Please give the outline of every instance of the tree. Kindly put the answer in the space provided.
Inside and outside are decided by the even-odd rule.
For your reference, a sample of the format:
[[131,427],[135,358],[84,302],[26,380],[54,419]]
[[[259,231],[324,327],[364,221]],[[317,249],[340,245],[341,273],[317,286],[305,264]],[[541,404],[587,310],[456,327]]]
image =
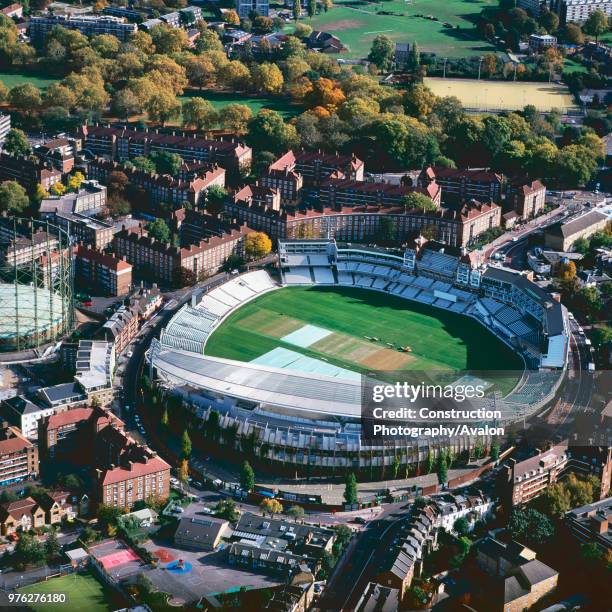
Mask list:
[[387,36],[382,34],[378,34],[373,41],[371,49],[367,59],[383,72],[388,72],[391,68],[393,63],[395,52],[395,43]]
[[470,552],[472,545],[471,541],[467,536],[463,536],[458,539],[457,544],[458,548],[458,552],[455,556],[451,558],[450,563],[454,568],[460,567],[464,563],[468,556]]
[[170,55],[179,52],[188,46],[189,43],[186,31],[181,28],[172,28],[165,24],[160,24],[152,28],[150,35],[155,46],[157,53],[161,54]]
[[229,10],[225,12],[224,17],[224,21],[227,23],[231,25],[240,25],[240,18],[235,10]]
[[25,114],[28,115],[32,114],[40,108],[42,104],[42,96],[40,90],[29,83],[25,83],[16,86],[11,89],[8,95],[8,100],[9,104]]
[[577,24],[572,23],[568,23],[565,28],[565,38],[567,42],[571,44],[580,45],[584,43],[584,36],[581,27]]
[[249,462],[245,460],[241,466],[240,477],[240,484],[242,489],[248,492],[252,491],[255,485],[255,475],[254,471]]
[[284,82],[283,74],[277,65],[271,63],[266,62],[259,64],[254,64],[251,70],[251,82],[254,89],[258,92],[269,94],[277,94],[281,92],[283,88]]
[[564,517],[565,513],[572,508],[569,492],[561,481],[549,486],[539,498],[535,502],[535,506],[545,514],[550,517],[560,520]]
[[162,90],[150,97],[145,108],[151,120],[159,122],[163,125],[171,119],[179,116],[181,111],[181,105],[177,98],[171,91]]
[[109,535],[112,535],[116,530],[119,518],[122,513],[119,509],[113,506],[103,505],[97,509],[97,515],[100,527]]
[[441,450],[438,456],[437,461],[437,473],[438,479],[440,484],[445,484],[448,480],[448,469],[446,455],[445,451]]
[[150,159],[155,165],[156,169],[159,174],[166,174],[175,177],[183,163],[183,159],[177,154],[164,151],[158,151],[150,154]]
[[183,459],[187,459],[191,456],[192,452],[192,444],[191,439],[186,428],[183,432],[181,440],[181,456]]
[[286,512],[287,515],[293,517],[296,522],[299,520],[303,519],[305,512],[303,508],[301,506],[297,505],[292,505]]
[[24,568],[30,565],[39,565],[43,563],[45,559],[45,553],[43,545],[30,534],[28,533],[22,533],[14,548],[14,555],[17,565]]
[[301,1],[299,0],[293,0],[293,5],[292,12],[294,21],[298,21],[301,15]]
[[295,28],[293,35],[298,38],[302,39],[306,39],[312,34],[313,28],[309,25],[305,23],[296,23]]
[[307,11],[308,15],[312,20],[312,17],[316,14],[317,8],[317,0],[308,0],[307,5]]
[[187,483],[189,478],[189,460],[185,458],[181,460],[179,468],[179,480],[183,483]]
[[248,144],[258,151],[263,150],[279,153],[299,146],[299,140],[295,126],[286,123],[282,117],[278,112],[268,109],[262,109],[257,114],[248,124],[248,131],[247,140]]
[[469,523],[465,517],[461,517],[456,519],[453,525],[453,530],[460,536],[467,536],[469,533]]
[[257,259],[261,259],[270,253],[272,248],[272,243],[269,237],[264,232],[252,232],[245,237],[245,254],[247,258],[252,260]]
[[234,500],[230,499],[226,499],[219,502],[215,509],[215,516],[226,519],[231,522],[235,522],[239,517],[239,512],[237,508]]
[[8,133],[5,139],[3,149],[8,153],[15,156],[19,156],[28,155],[32,149],[25,133],[21,130],[13,127]]
[[228,190],[219,185],[213,185],[206,191],[206,211],[212,214],[217,214],[223,212],[224,208],[224,204],[228,196]]
[[267,513],[273,518],[275,514],[282,512],[283,508],[282,504],[278,500],[270,498],[266,498],[261,502],[259,507],[264,515]]
[[190,98],[190,99],[183,103],[182,110],[183,125],[195,127],[200,130],[207,129],[212,129],[218,120],[218,116],[213,106],[210,102],[199,97]]
[[19,215],[27,209],[30,203],[25,189],[20,184],[15,181],[6,181],[1,183],[0,184],[0,211],[7,211],[11,213]]
[[600,10],[595,10],[589,15],[582,28],[585,33],[595,37],[596,41],[597,42],[600,35],[608,31],[609,26],[607,14]]
[[543,544],[551,538],[554,532],[554,527],[550,520],[542,513],[532,508],[526,509],[515,509],[512,513],[508,525],[508,529],[514,539],[524,541],[528,544],[537,545]]
[[500,446],[499,444],[496,440],[492,442],[490,450],[490,457],[492,461],[496,461],[499,459],[500,453]]
[[143,107],[142,102],[137,94],[131,89],[127,87],[116,92],[112,99],[111,105],[111,109],[117,116],[125,118],[127,120],[131,116],[141,112]]
[[180,266],[182,267],[175,268],[173,272],[173,283],[175,287],[179,288],[183,288],[189,286],[193,286],[197,281],[197,277],[194,271],[184,267],[185,266]]
[[56,531],[52,529],[49,534],[45,543],[45,554],[48,562],[52,563],[59,557],[61,552],[61,548]]
[[496,73],[498,66],[497,59],[497,55],[493,53],[483,55],[483,59],[482,66],[484,73],[490,77]]
[[160,218],[156,218],[155,221],[150,222],[146,224],[145,228],[149,235],[151,237],[159,241],[167,244],[171,242],[171,233],[170,229],[167,224],[164,220]]
[[572,260],[560,263],[558,270],[558,275],[559,279],[564,280],[571,280],[576,277],[576,265]]
[[68,189],[72,191],[77,192],[85,179],[84,173],[78,171],[68,178],[67,185]]
[[416,72],[420,67],[420,52],[416,40],[411,48],[409,52],[406,68],[412,72]]
[[230,104],[223,108],[223,112],[219,118],[224,127],[239,135],[244,134],[247,130],[248,122],[252,119],[253,115],[250,107],[242,104]]
[[358,495],[357,482],[355,474],[351,472],[351,473],[347,475],[345,483],[344,498],[346,504],[353,505],[358,503]]
[[63,183],[59,182],[57,182],[52,185],[49,190],[50,194],[55,196],[59,196],[63,195],[66,191],[66,187]]
[[419,192],[415,191],[404,196],[402,203],[405,211],[415,210],[421,210],[424,212],[434,212],[438,210],[438,208],[434,202],[427,196]]

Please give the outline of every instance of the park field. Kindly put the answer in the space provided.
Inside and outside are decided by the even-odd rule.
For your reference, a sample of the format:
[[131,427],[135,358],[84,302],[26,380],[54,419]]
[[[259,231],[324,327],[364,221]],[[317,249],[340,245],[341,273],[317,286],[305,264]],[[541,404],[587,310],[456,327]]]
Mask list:
[[499,81],[468,79],[461,79],[425,78],[425,84],[437,97],[454,96],[458,98],[466,109],[486,111],[519,110],[528,105],[533,105],[542,112],[549,111],[554,108],[565,111],[576,107],[572,96],[566,86],[551,83],[511,81]]
[[[488,331],[471,319],[385,294],[357,288],[341,287],[288,287],[259,297],[230,315],[212,335],[206,346],[206,354],[243,361],[251,361],[279,348],[294,352],[356,372],[376,370],[518,370],[523,368],[520,359]],[[311,325],[328,332],[327,336],[315,338],[305,347],[287,340],[304,334]],[[400,347],[409,347],[411,352],[401,352]]]
[[65,604],[55,603],[29,603],[28,607],[35,612],[55,610],[63,610],[76,611],[81,610],[89,612],[107,612],[118,607],[111,599],[106,588],[95,578],[90,574],[78,574],[77,573],[41,582],[19,589],[19,593],[39,593],[43,594],[66,593],[68,598]]
[[7,72],[0,72],[0,79],[8,89],[10,89],[20,84],[28,83],[40,89],[44,89],[53,83],[61,80],[57,77],[42,75],[33,75],[25,73]]
[[[479,37],[474,21],[483,8],[497,5],[496,0],[389,0],[378,2],[370,2],[366,0],[338,0],[332,9],[305,20],[313,29],[327,31],[337,36],[349,50],[340,57],[365,58],[368,54],[373,40],[379,34],[384,34],[397,42],[417,42],[422,51],[435,53],[442,57],[466,57],[494,51],[494,46]],[[426,16],[436,17],[438,21],[427,19]],[[392,14],[382,15],[381,10]]]
[[242,94],[204,90],[190,89],[184,95],[179,97],[182,102],[192,97],[201,97],[208,101],[219,111],[229,104],[242,104],[250,107],[253,114],[257,114],[261,109],[268,109],[276,111],[285,118],[289,118],[303,112],[303,107],[284,98],[276,98],[261,96],[250,96],[246,94]]

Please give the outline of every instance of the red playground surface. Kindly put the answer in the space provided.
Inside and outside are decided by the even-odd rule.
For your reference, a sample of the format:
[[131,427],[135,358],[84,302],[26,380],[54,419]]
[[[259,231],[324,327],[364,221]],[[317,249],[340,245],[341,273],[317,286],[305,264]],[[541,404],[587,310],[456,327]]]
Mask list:
[[126,550],[122,550],[105,556],[99,559],[103,566],[107,570],[121,566],[131,562],[140,560],[138,556],[130,549]]
[[175,560],[177,558],[166,549],[161,548],[154,551],[153,555],[159,559],[162,563],[168,563]]

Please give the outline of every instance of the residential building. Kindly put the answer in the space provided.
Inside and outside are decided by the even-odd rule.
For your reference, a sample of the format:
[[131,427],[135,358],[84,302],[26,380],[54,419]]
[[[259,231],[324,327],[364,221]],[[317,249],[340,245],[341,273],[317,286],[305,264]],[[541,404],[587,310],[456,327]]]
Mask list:
[[505,466],[500,475],[501,496],[504,503],[509,507],[525,504],[539,496],[552,484],[556,482],[568,473],[572,472],[585,476],[593,474],[600,478],[601,488],[597,495],[600,499],[606,496],[611,487],[612,469],[612,447],[586,446],[568,446],[567,443],[562,443],[525,460],[518,462],[511,458]]
[[45,511],[45,521],[47,525],[53,525],[60,524],[66,520],[72,520],[78,516],[78,504],[72,503],[72,494],[65,491],[49,491],[44,494],[41,500],[40,506]]
[[418,183],[421,187],[426,187],[432,183],[436,183],[442,190],[444,202],[455,203],[461,203],[467,200],[474,199],[483,202],[489,201],[499,203],[501,199],[504,179],[503,175],[485,170],[477,169],[457,169],[431,166],[424,169],[419,176]]
[[18,3],[13,3],[1,9],[0,8],[0,13],[10,18],[17,19],[21,19],[23,16],[23,6]]
[[17,427],[21,431],[22,435],[30,440],[37,440],[38,436],[38,422],[43,418],[51,415],[55,413],[55,408],[44,405],[38,405],[22,395],[3,400],[0,404],[1,417],[11,425]]
[[127,294],[132,286],[132,265],[125,260],[97,249],[90,248],[84,245],[79,245],[75,252],[75,281],[83,287],[95,288],[97,293],[112,296],[122,296]]
[[88,165],[88,172],[91,177],[104,182],[110,173],[119,171],[125,174],[131,184],[141,187],[148,194],[151,205],[169,204],[175,209],[183,206],[188,203],[196,207],[203,207],[205,203],[206,192],[212,186],[224,187],[226,174],[224,169],[215,164],[210,164],[206,169],[201,169],[197,176],[187,180],[174,178],[168,175],[151,174],[145,171],[130,168],[118,163],[101,158],[97,158]]
[[593,11],[600,10],[608,16],[612,15],[612,1],[608,0],[553,0],[550,8],[559,14],[561,26],[567,23],[574,23],[583,24],[588,18]]
[[259,178],[259,183],[261,186],[275,189],[279,191],[280,200],[284,204],[295,205],[301,200],[301,193],[304,183],[302,175],[286,166],[282,169],[269,168],[268,171]]
[[314,577],[307,572],[299,571],[293,578],[290,584],[281,585],[272,591],[272,596],[263,607],[264,610],[272,610],[278,612],[306,612],[311,609],[315,595],[315,588]]
[[247,19],[254,12],[261,16],[269,16],[269,0],[236,0],[236,11],[241,19]]
[[11,118],[10,114],[0,113],[0,149],[2,145],[3,145],[7,135],[11,129]]
[[315,30],[312,32],[307,41],[308,48],[324,53],[331,53],[335,54],[347,51],[347,48],[336,35],[329,32]]
[[478,521],[485,521],[492,516],[495,504],[492,498],[480,492],[475,495],[469,495],[448,493],[441,496],[434,497],[431,501],[438,511],[437,520],[439,527],[450,533],[455,533],[454,525],[457,520],[461,518],[465,518],[468,526],[468,530],[472,531]]
[[20,232],[27,231],[27,228],[17,228],[17,237],[13,239],[13,225],[10,218],[3,218],[0,222],[0,261],[5,265],[13,265],[17,266],[28,265],[35,259],[39,259],[43,256],[47,256],[53,253],[58,249],[59,245],[57,238],[51,233],[39,229],[33,230],[29,235]]
[[212,517],[191,517],[182,517],[174,536],[175,545],[190,550],[200,550],[209,551],[216,550],[220,543],[222,538],[230,534],[231,530],[228,521]]
[[365,163],[354,155],[348,155],[330,154],[319,151],[315,152],[300,151],[296,153],[290,150],[279,158],[269,166],[268,172],[277,171],[293,171],[302,176],[304,186],[318,186],[334,176],[353,181],[364,181]]
[[540,15],[542,4],[543,4],[541,0],[517,0],[517,7],[526,10],[536,18]]
[[95,249],[103,249],[109,245],[112,241],[114,233],[114,225],[79,213],[67,213],[58,211],[52,214],[46,214],[45,218],[49,220],[54,225],[66,231],[74,243],[81,243],[89,246]]
[[488,536],[476,545],[477,555],[477,562],[483,571],[492,577],[480,587],[480,592],[475,594],[476,599],[485,597],[488,609],[504,612],[521,612],[533,606],[557,587],[559,574],[556,570],[536,559],[536,553],[517,542],[506,544]]
[[367,586],[356,606],[355,612],[396,612],[399,608],[400,600],[399,596],[400,590],[383,586],[374,582],[370,582]]
[[181,19],[180,15],[178,11],[174,11],[160,16],[159,18],[163,23],[172,28],[179,28],[181,24]]
[[163,295],[157,285],[153,283],[152,287],[148,288],[142,286],[136,289],[128,298],[128,303],[132,308],[136,308],[141,322],[149,320],[159,309],[163,303]]
[[61,26],[67,29],[77,30],[86,36],[93,36],[105,34],[113,35],[124,43],[137,31],[137,25],[125,22],[123,19],[107,15],[98,16],[94,15],[46,15],[32,17],[30,21],[30,27],[29,31],[32,42],[37,46],[43,46],[48,35],[54,27]]
[[88,401],[88,397],[81,386],[76,381],[64,383],[42,388],[37,391],[37,400],[43,405],[55,408],[54,414],[73,408],[87,405]]
[[402,70],[406,65],[408,61],[410,53],[410,43],[406,42],[396,42],[395,45],[394,61],[397,68]]
[[5,181],[15,181],[21,184],[27,190],[33,192],[39,184],[46,192],[54,184],[62,181],[62,173],[57,169],[47,167],[35,157],[31,156],[14,156],[4,152],[0,152],[0,182]]
[[234,202],[238,202],[244,205],[252,205],[278,211],[281,209],[282,193],[278,187],[266,186],[263,184],[248,185],[236,191],[233,196]]
[[548,48],[557,48],[557,37],[547,34],[531,34],[529,38],[529,52],[532,54],[540,54],[544,53]]
[[329,179],[322,184],[319,191],[320,204],[339,210],[345,207],[372,206],[394,207],[403,207],[404,198],[410,193],[417,192],[428,197],[438,208],[441,203],[442,190],[434,180],[423,187],[414,188],[402,185],[394,185],[387,183],[380,183],[357,181],[350,179]]
[[80,214],[90,216],[95,215],[104,211],[106,207],[107,199],[107,188],[94,180],[88,180],[82,182],[77,192],[69,192],[59,196],[50,196],[42,199],[39,210],[41,218],[46,218],[57,213],[68,214]]
[[101,336],[105,338],[105,340],[114,344],[117,355],[121,355],[139,331],[140,325],[138,310],[129,306],[123,305],[105,322],[100,332]]
[[573,536],[583,543],[591,543],[595,544],[601,548],[603,552],[612,550],[612,496],[583,506],[573,509],[566,513],[565,518],[565,523],[568,529]]
[[44,161],[51,167],[55,168],[64,174],[70,173],[74,167],[75,163],[76,148],[74,142],[66,138],[56,138],[47,141],[40,145],[34,147],[34,151],[37,156]]
[[91,154],[123,162],[138,156],[147,156],[156,151],[165,151],[178,154],[185,160],[194,160],[217,164],[234,176],[249,172],[252,159],[252,149],[243,143],[232,139],[209,140],[177,132],[163,133],[157,130],[132,130],[127,128],[95,126],[82,126],[78,134],[83,149]]
[[27,497],[22,499],[0,505],[0,532],[4,537],[15,533],[18,531],[26,532],[32,529],[38,529],[45,526],[45,512],[32,497]]
[[139,271],[146,270],[159,282],[170,284],[176,281],[176,276],[182,268],[192,272],[199,278],[215,274],[230,255],[244,256],[244,238],[253,231],[245,225],[225,224],[221,233],[186,247],[175,247],[155,240],[142,228],[130,230],[123,230],[116,234],[113,243],[114,252],[120,257],[124,257]]
[[518,179],[513,181],[508,182],[506,186],[506,204],[510,206],[523,219],[528,219],[542,212],[545,206],[546,188],[539,180]]
[[0,428],[0,485],[4,486],[31,478],[37,477],[39,472],[39,465],[38,448],[23,436],[16,427],[9,426],[5,421]]
[[605,228],[608,222],[608,217],[603,213],[596,210],[594,210],[566,219],[546,228],[544,231],[545,245],[555,250],[562,251],[569,251],[574,243],[581,238],[587,238],[596,232]]
[[78,346],[75,369],[75,382],[80,385],[87,397],[91,400],[95,397],[102,407],[108,406],[114,399],[113,376],[114,378],[116,348],[114,344],[110,342],[87,340],[80,340]]

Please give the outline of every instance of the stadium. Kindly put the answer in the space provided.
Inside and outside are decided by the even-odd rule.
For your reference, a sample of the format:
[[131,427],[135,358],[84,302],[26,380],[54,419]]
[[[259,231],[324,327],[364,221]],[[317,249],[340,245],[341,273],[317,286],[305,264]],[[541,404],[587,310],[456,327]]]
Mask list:
[[[553,397],[565,374],[569,339],[567,320],[563,306],[524,276],[505,268],[472,264],[467,256],[434,242],[417,242],[414,248],[396,251],[337,243],[332,240],[296,240],[279,242],[279,280],[262,270],[245,273],[195,298],[176,313],[147,353],[151,377],[168,392],[179,394],[205,424],[214,412],[220,430],[232,430],[231,444],[244,450],[246,439],[264,462],[299,473],[337,474],[347,470],[363,472],[399,462],[407,466],[426,459],[429,453],[450,446],[457,455],[487,441],[465,436],[451,439],[411,439],[407,441],[369,441],[361,435],[362,375],[371,371],[443,372],[457,380],[468,369],[510,369],[514,377],[508,389],[486,394],[478,406],[501,414],[500,424],[516,423],[540,411]],[[364,334],[365,325],[372,329],[371,335]]]
[[46,222],[3,218],[0,222],[0,351],[5,352],[39,348],[58,339],[72,329],[74,321],[72,282],[72,263],[69,237],[65,231]]

